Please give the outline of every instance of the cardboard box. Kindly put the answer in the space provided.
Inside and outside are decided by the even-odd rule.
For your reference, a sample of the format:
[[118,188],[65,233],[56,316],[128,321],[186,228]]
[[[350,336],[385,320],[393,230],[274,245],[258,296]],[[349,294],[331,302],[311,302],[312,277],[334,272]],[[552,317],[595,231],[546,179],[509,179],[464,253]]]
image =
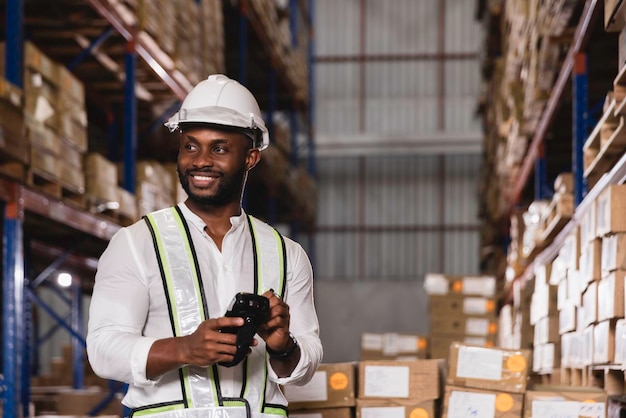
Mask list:
[[[110,394],[106,391],[94,390],[69,390],[66,392],[61,392],[56,395],[56,412],[60,415],[68,415],[85,416],[105,399]],[[121,402],[122,395],[118,393],[100,412],[100,414],[109,415],[116,415],[123,416],[123,410]]]
[[526,392],[524,402],[524,418],[558,416],[587,417],[595,417],[602,418],[606,417],[606,405],[608,397],[606,393],[602,390],[589,387],[555,386],[546,386],[538,385],[532,389]]
[[540,319],[537,323],[534,328],[534,344],[543,344],[551,342],[556,342],[560,341],[559,324],[559,316],[553,316],[551,317],[544,317]]
[[596,238],[596,202],[595,200],[590,203],[587,209],[582,216],[580,223],[580,228],[579,232],[580,234],[580,243],[581,253],[583,247],[592,241]]
[[618,185],[611,185],[606,188],[598,195],[596,203],[596,236],[601,237],[615,233],[626,232],[626,185],[622,184]]
[[559,334],[564,334],[573,331],[577,330],[577,307],[573,302],[569,301],[563,305],[559,312]]
[[357,403],[356,414],[357,418],[378,417],[411,418],[436,418],[435,401],[433,400],[417,402],[413,400],[400,400],[396,399],[384,400],[375,400],[357,399]]
[[443,334],[452,334],[470,336],[480,336],[484,337],[497,335],[498,327],[498,320],[495,315],[471,316],[459,314],[460,315],[451,315],[432,317],[430,323],[431,329]]
[[487,297],[495,297],[496,293],[496,281],[494,276],[456,276],[430,273],[425,276],[424,289],[428,295],[443,295],[454,294],[471,295]]
[[601,260],[601,274],[603,278],[610,272],[616,270],[626,270],[626,233],[619,233],[613,235],[607,236],[602,239]]
[[483,347],[493,347],[496,345],[497,335],[481,336],[471,336],[460,334],[446,334],[432,333],[430,337],[430,358],[437,359],[448,359],[450,352],[450,347],[453,343],[457,342],[465,344]]
[[24,140],[25,136],[25,126],[22,112],[3,102],[0,102],[0,150],[2,154],[22,163],[28,163],[29,159],[29,150],[28,141]]
[[593,364],[594,346],[594,325],[589,325],[582,330],[580,334],[581,364],[583,366],[589,366]]
[[626,277],[626,271],[614,271],[598,282],[598,300],[602,302],[598,306],[598,321],[602,321],[608,319],[619,318],[623,318],[625,309],[624,300],[624,280]]
[[522,415],[523,401],[523,394],[519,393],[510,393],[493,390],[482,390],[471,388],[446,385],[443,410],[442,418],[450,418],[470,416],[501,418],[520,418]]
[[590,282],[583,294],[583,308],[581,311],[583,314],[580,324],[582,327],[595,323],[598,319],[598,289],[597,282]]
[[549,316],[558,316],[557,302],[558,292],[558,286],[546,284],[538,284],[536,283],[534,292],[531,297],[530,320],[531,325],[536,325],[540,319]]
[[615,326],[615,338],[614,361],[617,364],[622,364],[626,362],[626,319],[617,319]]
[[402,360],[426,358],[428,354],[428,338],[422,335],[414,334],[384,333],[363,333],[361,336],[360,361],[373,360]]
[[593,330],[593,339],[594,337],[593,346],[593,364],[595,365],[613,363],[615,350],[615,334],[616,320],[612,319],[602,321],[594,325]]
[[450,315],[454,314],[475,315],[486,315],[495,313],[496,301],[494,298],[489,298],[477,296],[467,296],[454,294],[452,295],[433,295],[429,296],[429,312],[431,317],[438,315]]
[[531,351],[526,349],[519,350],[478,347],[455,343],[451,345],[447,383],[451,385],[491,390],[498,390],[517,393],[523,393],[526,388]]
[[289,417],[292,418],[354,418],[355,414],[353,408],[343,407],[345,408],[329,408],[310,410],[296,410],[292,411],[289,407]]
[[85,173],[87,177],[97,178],[106,183],[112,185],[117,185],[117,168],[115,164],[99,153],[91,152],[93,153],[87,153],[84,158],[84,165]]
[[580,267],[580,278],[582,283],[587,283],[598,280],[602,277],[601,266],[601,252],[602,248],[601,239],[596,239],[583,246],[579,263]]
[[573,231],[568,234],[563,243],[563,245],[559,251],[559,255],[564,262],[565,266],[568,270],[576,270],[579,268],[580,246],[580,227],[576,226]]
[[402,399],[410,399],[416,402],[438,399],[441,393],[440,388],[445,362],[441,360],[419,360],[417,361],[369,361],[359,362],[357,378],[359,387],[358,394],[358,399],[375,399],[379,400]]
[[286,398],[289,403],[289,408],[295,410],[325,408],[351,407],[355,406],[355,393],[356,363],[346,363],[320,364],[311,381],[303,386],[287,385],[283,387],[283,391]]

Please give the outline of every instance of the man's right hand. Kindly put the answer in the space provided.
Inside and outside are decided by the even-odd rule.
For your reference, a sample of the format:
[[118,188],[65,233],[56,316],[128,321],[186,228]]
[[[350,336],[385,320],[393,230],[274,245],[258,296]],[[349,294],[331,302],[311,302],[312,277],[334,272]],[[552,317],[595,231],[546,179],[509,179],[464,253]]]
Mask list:
[[[146,368],[146,378],[154,379],[169,371],[174,370],[186,365],[209,366],[222,362],[232,361],[236,352],[236,334],[222,333],[220,329],[230,327],[238,327],[244,324],[243,318],[237,317],[220,317],[203,321],[194,332],[186,336],[167,338],[155,341],[149,352]],[[258,344],[254,340],[253,345]]]

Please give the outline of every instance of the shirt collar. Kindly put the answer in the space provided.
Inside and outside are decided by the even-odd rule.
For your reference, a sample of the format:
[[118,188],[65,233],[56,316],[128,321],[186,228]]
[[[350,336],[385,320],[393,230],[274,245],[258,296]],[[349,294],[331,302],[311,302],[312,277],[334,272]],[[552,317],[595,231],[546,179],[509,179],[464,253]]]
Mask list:
[[[200,217],[190,210],[188,206],[184,202],[180,202],[178,206],[183,214],[185,219],[201,231],[203,231],[206,225],[204,221]],[[246,223],[246,215],[242,207],[240,215],[234,216],[230,218],[230,220],[232,227],[231,229],[235,229]]]

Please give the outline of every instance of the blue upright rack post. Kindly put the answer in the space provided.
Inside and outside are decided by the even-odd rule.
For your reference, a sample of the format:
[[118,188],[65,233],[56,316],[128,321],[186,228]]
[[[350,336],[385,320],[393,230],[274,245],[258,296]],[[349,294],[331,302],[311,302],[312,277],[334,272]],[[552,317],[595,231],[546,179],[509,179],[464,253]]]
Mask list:
[[586,193],[586,183],[583,175],[584,171],[583,160],[583,145],[587,138],[588,124],[588,86],[587,63],[586,53],[578,53],[575,57],[573,69],[573,80],[572,84],[573,96],[573,106],[572,119],[573,121],[572,168],[574,183],[574,197],[575,205],[578,206],[582,201]]
[[[71,342],[72,350],[73,376],[73,389],[82,389],[84,386],[84,339],[72,338]],[[84,335],[83,324],[82,291],[80,283],[72,283],[71,290],[72,290],[71,307],[71,320],[72,328],[77,331],[77,334]]]
[[[23,237],[22,212],[17,194],[18,194],[16,185],[15,200],[6,203],[4,210],[3,243],[3,285],[2,299],[3,322],[2,329],[3,359],[3,388],[0,392],[2,399],[3,417],[9,417],[28,416],[28,404],[23,405],[21,401],[22,397],[20,392],[24,389],[21,382],[29,376],[22,376],[24,341],[24,282]],[[20,413],[20,406],[24,407]]]
[[128,47],[125,58],[124,106],[124,188],[131,193],[135,194],[136,172],[137,125],[137,104],[135,90],[135,79],[137,56],[135,49],[134,41],[127,41],[127,47]]
[[20,88],[23,88],[24,41],[23,31],[24,9],[24,0],[8,0],[6,4],[6,42],[4,62],[5,62],[5,76],[8,81]]
[[541,143],[539,149],[538,155],[535,164],[535,170],[534,174],[535,178],[535,200],[541,200],[545,199],[549,197],[547,191],[547,165],[545,153],[545,147],[543,143]]

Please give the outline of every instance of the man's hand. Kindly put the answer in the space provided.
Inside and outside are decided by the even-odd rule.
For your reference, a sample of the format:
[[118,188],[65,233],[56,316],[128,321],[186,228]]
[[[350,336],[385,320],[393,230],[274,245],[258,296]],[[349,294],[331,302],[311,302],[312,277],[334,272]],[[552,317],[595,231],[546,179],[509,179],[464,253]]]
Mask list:
[[[157,340],[152,346],[149,353],[146,369],[146,374],[149,379],[153,379],[171,370],[177,369],[185,365],[208,366],[222,362],[232,361],[236,352],[236,342],[237,338],[236,334],[223,333],[219,331],[221,328],[242,326],[244,322],[243,318],[237,317],[223,317],[215,319],[204,320],[193,333],[186,336]],[[253,346],[258,343],[254,340]]]
[[[257,333],[265,342],[267,347],[274,352],[284,352],[291,348],[294,343],[290,336],[290,309],[288,305],[271,290],[262,294],[270,300],[270,309],[267,321],[259,327]],[[279,377],[288,377],[298,364],[301,355],[300,348],[296,347],[295,351],[287,357],[281,359],[270,357],[270,362],[274,370]]]

